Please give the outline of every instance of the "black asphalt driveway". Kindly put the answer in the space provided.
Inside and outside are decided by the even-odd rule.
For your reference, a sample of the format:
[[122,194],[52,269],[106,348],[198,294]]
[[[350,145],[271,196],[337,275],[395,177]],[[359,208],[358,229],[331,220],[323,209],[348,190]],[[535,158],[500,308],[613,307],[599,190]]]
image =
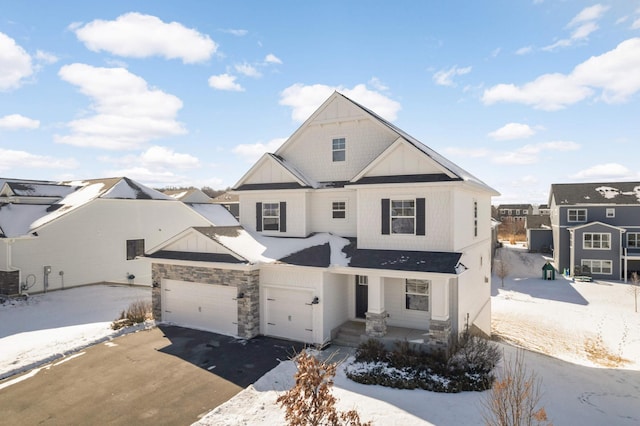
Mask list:
[[279,360],[286,360],[303,347],[299,344],[276,339],[261,337],[246,341],[200,331],[171,326],[162,326],[153,329],[123,336],[95,346],[26,374],[21,382],[16,376],[0,381],[0,387],[8,382],[14,383],[0,390],[1,424],[93,425],[98,424],[125,425],[189,425],[212,409],[225,402],[278,364]]

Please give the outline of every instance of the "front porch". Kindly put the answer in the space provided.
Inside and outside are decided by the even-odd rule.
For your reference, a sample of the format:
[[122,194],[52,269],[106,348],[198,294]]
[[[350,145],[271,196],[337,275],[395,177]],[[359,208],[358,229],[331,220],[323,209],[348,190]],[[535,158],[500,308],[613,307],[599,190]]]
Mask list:
[[357,348],[361,343],[373,338],[383,343],[387,349],[393,349],[396,341],[406,341],[416,348],[426,350],[432,350],[440,347],[434,339],[429,330],[423,330],[393,326],[387,326],[385,335],[375,336],[367,333],[366,321],[349,320],[338,327],[331,331],[331,343],[336,345]]

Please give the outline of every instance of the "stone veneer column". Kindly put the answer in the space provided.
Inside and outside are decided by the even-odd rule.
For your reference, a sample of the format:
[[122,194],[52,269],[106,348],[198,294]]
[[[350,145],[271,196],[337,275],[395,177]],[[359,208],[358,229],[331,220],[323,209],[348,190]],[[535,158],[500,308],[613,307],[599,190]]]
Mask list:
[[386,311],[379,313],[367,312],[365,313],[366,319],[366,335],[374,337],[382,337],[386,335],[387,331],[387,318],[388,316]]
[[430,339],[428,343],[438,349],[441,349],[445,351],[448,351],[451,341],[451,334],[452,328],[450,319],[440,321],[431,319],[429,329],[429,335]]
[[243,272],[243,277],[237,277],[241,280],[238,285],[238,294],[244,296],[238,299],[238,336],[249,339],[255,337],[259,334],[260,330],[259,287],[259,270]]

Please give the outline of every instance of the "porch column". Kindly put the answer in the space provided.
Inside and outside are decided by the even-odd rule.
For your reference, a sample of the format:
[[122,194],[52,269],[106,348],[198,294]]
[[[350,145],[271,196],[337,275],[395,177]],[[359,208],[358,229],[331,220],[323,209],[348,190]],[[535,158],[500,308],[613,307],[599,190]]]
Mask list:
[[450,315],[450,285],[449,280],[433,280],[431,283],[430,293],[431,317],[429,324],[429,331],[430,343],[437,348],[447,351],[451,340],[452,323]]
[[379,276],[368,276],[368,310],[366,313],[366,334],[373,337],[381,337],[387,334],[387,313],[384,306],[384,279]]

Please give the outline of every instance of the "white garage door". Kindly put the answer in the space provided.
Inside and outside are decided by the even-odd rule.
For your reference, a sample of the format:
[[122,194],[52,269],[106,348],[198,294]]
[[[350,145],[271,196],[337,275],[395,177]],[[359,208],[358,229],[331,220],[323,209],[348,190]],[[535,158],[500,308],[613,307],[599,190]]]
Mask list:
[[162,279],[163,299],[163,320],[179,325],[233,336],[237,336],[237,289],[235,287]]
[[285,338],[305,342],[313,342],[312,325],[312,292],[307,290],[297,290],[266,287],[266,321],[265,334],[272,336]]

